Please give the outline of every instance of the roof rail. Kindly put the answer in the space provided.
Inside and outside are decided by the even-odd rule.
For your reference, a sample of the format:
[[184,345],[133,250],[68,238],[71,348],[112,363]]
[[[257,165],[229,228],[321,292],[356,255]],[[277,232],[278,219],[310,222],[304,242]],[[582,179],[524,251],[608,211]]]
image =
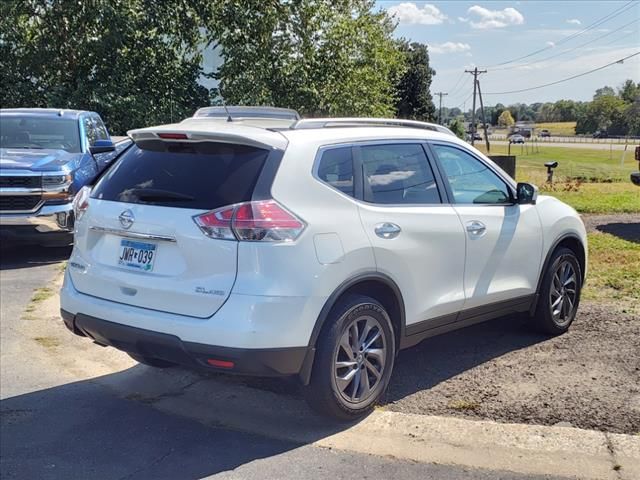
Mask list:
[[413,120],[380,118],[361,118],[353,117],[351,118],[322,118],[302,119],[293,124],[291,128],[295,130],[304,129],[351,127],[373,127],[377,126],[382,127],[399,127],[423,129],[452,135],[456,135],[449,129],[441,125],[432,123]]

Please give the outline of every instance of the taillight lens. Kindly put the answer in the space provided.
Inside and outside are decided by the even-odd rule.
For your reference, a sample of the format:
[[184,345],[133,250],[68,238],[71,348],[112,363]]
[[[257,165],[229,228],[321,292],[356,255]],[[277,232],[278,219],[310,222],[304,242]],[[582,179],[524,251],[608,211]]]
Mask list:
[[194,217],[194,220],[202,231],[206,235],[212,238],[230,240],[236,240],[231,227],[231,222],[235,207],[231,206],[232,207],[226,207],[202,214]]
[[301,234],[305,227],[305,223],[279,205],[275,200],[266,200],[243,203],[213,211],[194,217],[194,221],[206,235],[214,238],[230,240],[234,239],[246,241],[293,241]]
[[77,222],[83,215],[89,207],[89,200],[91,191],[91,187],[85,186],[80,189],[80,190],[76,195],[73,200],[72,205],[74,213],[74,218]]

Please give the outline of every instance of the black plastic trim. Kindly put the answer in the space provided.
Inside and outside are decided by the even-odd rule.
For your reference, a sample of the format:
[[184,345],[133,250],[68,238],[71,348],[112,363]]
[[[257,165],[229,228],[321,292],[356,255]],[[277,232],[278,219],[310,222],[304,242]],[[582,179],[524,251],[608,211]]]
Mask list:
[[[298,374],[301,370],[304,362],[309,353],[310,347],[298,347],[263,349],[235,348],[209,345],[192,342],[185,342],[176,336],[121,324],[82,314],[74,315],[61,309],[61,315],[67,328],[77,335],[89,337],[99,344],[113,347],[126,352],[164,360],[196,369],[212,371],[212,370],[238,374],[265,376],[285,376]],[[234,368],[221,368],[208,365],[207,358],[234,362]]]
[[493,303],[460,311],[459,313],[446,315],[419,322],[408,326],[406,330],[407,334],[401,338],[400,349],[408,348],[415,345],[425,339],[431,337],[496,318],[512,313],[529,311],[537,295],[527,295],[512,299]]
[[252,201],[268,200],[272,198],[271,189],[284,154],[284,150],[274,149],[268,155],[256,182],[252,196]]

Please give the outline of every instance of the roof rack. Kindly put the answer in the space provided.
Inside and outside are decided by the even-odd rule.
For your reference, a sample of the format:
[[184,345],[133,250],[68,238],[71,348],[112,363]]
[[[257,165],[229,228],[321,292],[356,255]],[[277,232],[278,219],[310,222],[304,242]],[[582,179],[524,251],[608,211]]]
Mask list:
[[293,124],[291,128],[295,130],[306,129],[326,128],[369,127],[399,127],[423,129],[452,135],[456,135],[449,129],[441,125],[413,120],[380,118],[360,118],[354,117],[352,118],[327,118],[305,119],[300,120]]

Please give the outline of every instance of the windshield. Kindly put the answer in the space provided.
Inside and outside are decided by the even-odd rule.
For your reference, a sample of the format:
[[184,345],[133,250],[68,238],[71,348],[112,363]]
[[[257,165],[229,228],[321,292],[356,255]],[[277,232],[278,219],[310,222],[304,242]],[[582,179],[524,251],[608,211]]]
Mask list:
[[0,116],[0,148],[27,149],[61,149],[73,153],[81,152],[78,123],[76,120],[59,118],[44,118],[33,116]]

